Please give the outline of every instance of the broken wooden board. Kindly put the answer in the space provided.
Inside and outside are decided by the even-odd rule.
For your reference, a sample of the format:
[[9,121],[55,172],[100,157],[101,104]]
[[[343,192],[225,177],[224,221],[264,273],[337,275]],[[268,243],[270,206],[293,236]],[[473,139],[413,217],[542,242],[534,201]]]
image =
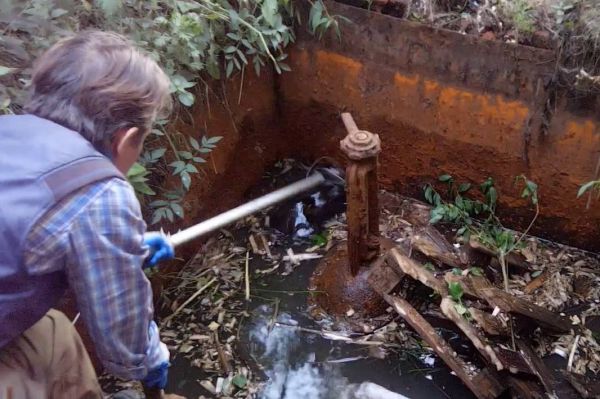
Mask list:
[[411,238],[411,245],[424,255],[430,258],[441,262],[447,265],[458,268],[465,268],[466,264],[462,261],[452,245],[438,230],[431,226],[426,226],[428,227],[418,229]]
[[546,399],[547,397],[545,393],[540,384],[533,380],[523,379],[512,375],[507,377],[507,381],[511,392],[513,393],[513,397],[524,399]]
[[563,369],[562,373],[565,378],[581,396],[585,399],[600,398],[600,382],[584,376],[579,374],[570,373],[564,370]]
[[547,368],[543,362],[531,348],[530,346],[521,339],[516,339],[515,341],[519,351],[533,372],[538,378],[543,385],[547,393],[554,395],[556,394],[556,388],[555,390],[556,383],[553,375]]
[[482,276],[476,276],[471,274],[467,275],[457,275],[452,272],[446,272],[444,276],[444,280],[449,284],[453,282],[460,283],[462,287],[465,294],[472,297],[482,299],[479,291],[484,288],[492,288],[493,286],[491,282],[486,278]]
[[506,322],[498,316],[494,317],[489,313],[473,307],[469,307],[469,311],[473,319],[480,327],[486,334],[496,336],[510,336],[510,330]]
[[404,274],[396,267],[392,267],[388,264],[389,260],[386,256],[382,256],[370,265],[368,282],[375,291],[381,294],[387,294],[392,292],[395,287],[399,284]]
[[[530,264],[526,261],[525,257],[518,253],[514,252],[510,252],[505,259],[508,265],[514,266],[521,272],[526,272],[531,270]],[[469,246],[473,249],[486,254],[497,258],[498,254],[493,250],[489,248],[482,243],[476,238],[472,236],[469,241]]]
[[510,294],[495,287],[478,289],[477,293],[484,299],[485,299],[492,308],[498,307],[501,311],[514,313],[522,315],[534,320],[545,327],[554,331],[567,332],[574,328],[570,319],[541,307],[521,298]]
[[529,366],[520,353],[509,349],[506,349],[500,346],[496,346],[494,350],[498,358],[503,364],[507,370],[514,374],[519,373],[533,375],[531,370]]
[[415,261],[404,254],[398,248],[394,248],[389,251],[390,265],[396,265],[399,267],[400,271],[406,274],[430,288],[442,296],[447,296],[447,287],[444,281],[435,277],[433,273],[425,268],[423,265]]
[[441,302],[440,307],[444,315],[454,322],[472,343],[486,361],[494,366],[499,371],[504,370],[504,366],[485,337],[468,321],[460,314],[458,312],[455,305],[456,304],[451,297],[444,297]]
[[424,318],[406,301],[402,298],[385,294],[384,298],[394,309],[423,339],[479,399],[486,399],[497,398],[504,390],[504,386],[499,380],[496,374],[487,369],[481,370],[477,375],[470,375],[467,366],[462,359],[459,358],[456,353],[450,346]]

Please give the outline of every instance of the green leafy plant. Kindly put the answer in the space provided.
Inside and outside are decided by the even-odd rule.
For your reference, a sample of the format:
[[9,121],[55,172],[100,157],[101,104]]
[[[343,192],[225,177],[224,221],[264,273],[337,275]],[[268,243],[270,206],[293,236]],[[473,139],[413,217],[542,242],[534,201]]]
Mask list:
[[594,192],[594,190],[599,197],[600,195],[600,180],[593,180],[595,181],[590,181],[581,186],[578,192],[577,196],[578,198],[582,196],[587,192]]
[[470,313],[465,305],[463,304],[462,299],[464,292],[462,285],[458,282],[448,282],[448,291],[450,296],[453,300],[455,302],[454,307],[458,314],[467,319],[470,319],[471,317]]
[[[131,0],[98,0],[94,1],[62,0],[31,0],[27,2],[0,0],[0,53],[4,56],[0,68],[0,114],[20,113],[25,100],[27,85],[30,80],[32,61],[51,45],[62,38],[81,29],[93,28],[116,31],[129,37],[142,49],[160,64],[170,78],[172,94],[180,106],[175,108],[180,112],[195,104],[198,93],[208,91],[207,79],[227,79],[240,72],[242,86],[246,69],[250,66],[258,76],[265,67],[272,66],[278,74],[291,69],[284,61],[287,56],[284,49],[295,40],[294,21],[300,22],[300,17],[291,0],[247,0],[240,2],[221,0],[155,0],[151,1]],[[192,184],[193,176],[199,176],[198,166],[206,162],[205,156],[211,152],[221,137],[181,140],[177,131],[165,121],[159,121],[152,132],[154,139],[147,141],[147,147],[138,163],[129,173],[129,179],[139,197],[158,195],[162,198],[151,201],[152,223],[183,217],[182,199]],[[331,16],[321,0],[312,2],[308,30],[321,37],[328,28],[334,28],[338,35],[340,16]],[[182,185],[173,189],[152,189],[148,183],[166,180],[167,175],[176,175]],[[204,85],[204,90],[199,90],[199,85]]]
[[195,138],[189,136],[189,141],[191,145],[191,149],[189,151],[176,150],[177,160],[168,165],[173,169],[173,175],[180,177],[183,187],[187,190],[189,190],[191,185],[191,174],[200,173],[194,164],[194,163],[198,164],[207,163],[203,155],[210,153],[214,149],[216,145],[222,138],[221,136],[207,138],[203,136],[200,144]]
[[327,235],[322,233],[318,233],[320,234],[314,234],[310,236],[310,239],[313,245],[318,246],[326,246],[329,240]]
[[129,182],[133,187],[137,193],[140,193],[146,195],[156,195],[156,193],[149,187],[147,183],[148,179],[147,177],[150,173],[144,166],[139,163],[135,163],[130,169],[127,174],[127,178]]
[[[471,188],[469,183],[456,184],[452,176],[445,174],[440,176],[438,180],[447,185],[447,195],[453,201],[444,201],[439,193],[430,184],[424,187],[425,199],[434,206],[431,212],[430,223],[447,222],[458,226],[457,234],[466,239],[473,235],[483,244],[498,254],[503,273],[505,288],[508,292],[508,273],[506,261],[506,256],[523,245],[523,238],[529,233],[539,214],[538,185],[522,174],[515,179],[515,183],[524,185],[520,196],[530,201],[535,207],[535,214],[526,230],[519,237],[513,232],[504,228],[495,213],[498,199],[498,194],[492,178],[488,178],[479,185],[479,195],[484,198],[484,201],[465,197]],[[459,268],[458,273],[463,273]],[[471,270],[473,274],[478,273]]]
[[588,193],[588,199],[586,205],[586,209],[589,209],[591,205],[591,201],[595,194],[596,200],[600,198],[600,180],[592,180],[582,185],[579,189],[577,194],[577,198],[581,198],[584,194]]
[[[199,140],[179,134],[166,135],[157,128],[156,135],[167,138],[167,144],[159,140],[158,145],[168,145],[172,149],[171,153],[175,157],[172,162],[165,164],[164,154],[168,151],[166,146],[144,151],[139,162],[156,175],[171,175],[179,178],[180,185],[173,189],[161,193],[161,198],[150,202],[151,218],[151,224],[159,223],[164,219],[173,222],[175,218],[184,218],[184,209],[181,205],[186,193],[190,190],[194,176],[200,173],[200,166],[206,163],[206,157],[213,151],[217,144],[222,140],[221,136],[208,137],[203,135]],[[171,135],[179,139],[176,144]]]
[[312,5],[309,16],[308,23],[309,31],[313,34],[321,38],[328,29],[333,28],[338,38],[341,39],[341,35],[339,21],[342,20],[347,22],[351,21],[340,15],[330,15],[324,4],[320,1],[311,2]]
[[426,270],[433,272],[437,271],[436,270],[434,265],[430,262],[426,262],[423,266]]
[[428,184],[424,188],[425,199],[434,206],[431,212],[430,224],[434,224],[439,222],[452,223],[460,226],[456,234],[463,236],[467,239],[473,231],[474,219],[479,218],[486,221],[495,217],[494,213],[497,200],[497,192],[494,186],[493,179],[489,178],[480,185],[479,189],[485,200],[485,202],[467,197],[467,195],[472,188],[471,183],[461,183],[457,185],[452,176],[446,174],[439,177],[438,180],[447,186],[447,196],[454,201],[444,201],[441,196],[432,185]]
[[163,219],[167,219],[171,222],[175,221],[175,216],[182,218],[184,214],[184,210],[181,204],[184,194],[181,187],[176,190],[164,193],[164,199],[157,200],[153,201],[149,204],[152,210],[152,219],[151,224],[155,224],[159,222]]
[[240,374],[236,375],[235,375],[231,382],[232,382],[233,385],[240,389],[243,389],[247,384],[247,378]]
[[575,5],[573,0],[563,0],[551,5],[552,10],[554,11],[556,26],[560,26],[565,22],[568,15],[571,12],[575,9]]
[[[531,220],[526,230],[517,238],[514,233],[505,229],[501,225],[491,228],[488,236],[483,239],[492,244],[491,247],[497,251],[499,256],[499,260],[502,267],[505,289],[508,293],[508,267],[506,261],[506,256],[513,251],[518,248],[523,244],[523,240],[532,228],[539,215],[538,188],[537,184],[530,180],[525,175],[521,175],[516,178],[515,183],[523,182],[524,186],[521,197],[529,199],[535,207],[535,215]],[[488,238],[492,237],[493,241]]]
[[533,33],[536,27],[536,11],[529,0],[512,0],[510,1],[503,1],[501,4],[501,12],[504,16],[506,21],[510,23],[516,32],[518,42],[520,34],[529,34]]

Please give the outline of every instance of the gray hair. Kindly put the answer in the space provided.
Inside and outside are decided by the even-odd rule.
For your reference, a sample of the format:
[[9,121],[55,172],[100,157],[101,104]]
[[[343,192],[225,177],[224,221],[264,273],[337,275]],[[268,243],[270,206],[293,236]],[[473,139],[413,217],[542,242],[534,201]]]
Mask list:
[[155,61],[138,50],[132,43],[122,36],[112,32],[84,31],[74,36],[59,41],[42,55],[35,64],[32,77],[30,99],[24,108],[26,112],[52,121],[77,132],[87,139],[100,151],[106,153],[109,149],[114,133],[120,129],[136,127],[140,129],[140,141],[149,132],[155,119],[167,115],[172,105],[169,90],[170,80]]

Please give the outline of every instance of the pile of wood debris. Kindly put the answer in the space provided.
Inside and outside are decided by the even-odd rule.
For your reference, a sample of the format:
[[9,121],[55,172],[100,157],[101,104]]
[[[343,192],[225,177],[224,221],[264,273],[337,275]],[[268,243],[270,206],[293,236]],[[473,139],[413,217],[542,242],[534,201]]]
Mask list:
[[[240,337],[240,333],[244,319],[248,317],[247,303],[244,297],[244,283],[248,262],[248,253],[246,248],[236,247],[232,236],[224,230],[219,236],[208,240],[199,251],[173,279],[173,284],[162,293],[161,302],[163,306],[157,311],[163,316],[160,321],[160,331],[161,339],[168,347],[171,353],[171,361],[181,357],[186,359],[186,363],[196,368],[202,378],[192,382],[201,386],[209,397],[253,397],[258,390],[253,373],[235,353],[234,348]],[[141,391],[141,384],[133,381],[119,381],[106,375],[101,378],[104,391],[113,392],[128,388]],[[171,372],[171,379],[177,375]]]
[[[476,241],[461,245],[450,243],[444,235],[428,224],[430,208],[420,203],[383,192],[380,197],[381,213],[381,234],[397,245],[386,254],[383,279],[374,274],[370,281],[390,304],[389,313],[397,312],[401,318],[360,337],[358,341],[386,348],[413,350],[416,342],[425,342],[479,398],[496,398],[509,387],[514,396],[525,398],[560,397],[596,397],[600,392],[598,384],[589,381],[600,371],[600,350],[597,324],[600,314],[600,262],[597,257],[579,250],[529,238],[525,247],[510,256],[510,292],[503,291],[500,269],[494,254]],[[301,254],[292,252],[287,237],[270,228],[268,213],[240,222],[232,232],[224,231],[204,244],[198,253],[175,278],[175,283],[163,293],[161,336],[173,355],[185,357],[191,365],[197,367],[202,377],[197,381],[210,396],[251,398],[257,397],[264,376],[242,351],[240,340],[244,324],[250,321],[249,299],[257,294],[257,280],[267,274],[288,275],[306,260],[318,258],[336,243],[346,240],[345,215],[337,216],[325,224],[326,242],[304,244]],[[470,341],[479,354],[478,358],[465,358],[441,336],[438,327],[450,328]],[[357,340],[342,331],[332,331],[331,324],[323,323],[323,331],[295,327],[301,332],[319,334],[328,339]],[[558,374],[540,359],[555,354],[565,358],[564,370]],[[410,286],[431,291],[425,297],[411,295]],[[450,295],[460,285],[461,297]],[[259,270],[253,259],[261,259]]]
[[[531,238],[527,240],[526,247],[508,256],[510,283],[508,293],[503,289],[499,264],[494,253],[474,239],[464,245],[452,244],[441,233],[428,223],[429,207],[411,200],[406,200],[383,193],[382,232],[398,244],[386,254],[385,268],[370,277],[370,282],[384,297],[391,306],[421,337],[473,392],[479,398],[497,398],[509,387],[513,395],[524,398],[548,397],[599,397],[600,383],[589,383],[588,377],[596,377],[599,370],[600,351],[598,322],[600,313],[600,263],[597,257],[579,250]],[[477,369],[466,363],[438,333],[433,325],[441,321],[448,322],[477,348],[479,356]],[[414,297],[393,294],[402,280],[428,287],[436,295],[425,304],[413,305]],[[565,358],[566,366],[558,373],[547,366],[541,359],[552,354]]]
[[254,377],[251,371],[234,354],[234,347],[240,337],[240,333],[244,319],[248,316],[243,288],[248,261],[247,248],[236,247],[232,239],[225,235],[208,241],[179,274],[176,283],[163,292],[163,310],[166,315],[161,321],[161,337],[173,355],[187,358],[190,365],[202,370],[203,379],[197,381],[208,393],[222,397],[247,397],[257,391],[258,387],[253,383]]

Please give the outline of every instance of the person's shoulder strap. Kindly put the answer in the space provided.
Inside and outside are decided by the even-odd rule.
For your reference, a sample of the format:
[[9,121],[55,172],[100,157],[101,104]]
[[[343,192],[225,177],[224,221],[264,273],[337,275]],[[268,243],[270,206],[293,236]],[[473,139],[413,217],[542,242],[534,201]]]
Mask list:
[[110,178],[118,178],[124,180],[126,179],[107,158],[100,156],[89,156],[62,166],[47,173],[41,177],[44,183],[54,196],[56,202],[78,189],[98,181]]

